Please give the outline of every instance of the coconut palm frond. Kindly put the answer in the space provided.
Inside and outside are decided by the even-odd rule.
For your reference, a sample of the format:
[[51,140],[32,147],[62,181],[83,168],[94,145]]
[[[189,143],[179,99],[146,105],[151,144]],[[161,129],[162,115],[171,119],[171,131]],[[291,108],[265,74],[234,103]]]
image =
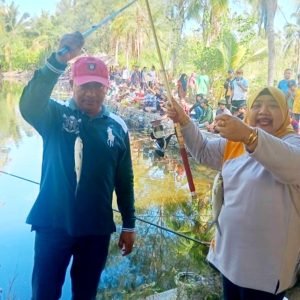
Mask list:
[[246,64],[250,64],[248,63],[260,61],[268,57],[268,51],[267,47],[264,47],[258,50],[250,56],[249,57],[245,63]]
[[235,67],[233,64],[233,59],[232,59],[236,54],[238,51],[238,43],[236,38],[232,33],[228,32],[224,33],[220,41],[219,42],[219,46],[222,52],[224,59],[224,70]]

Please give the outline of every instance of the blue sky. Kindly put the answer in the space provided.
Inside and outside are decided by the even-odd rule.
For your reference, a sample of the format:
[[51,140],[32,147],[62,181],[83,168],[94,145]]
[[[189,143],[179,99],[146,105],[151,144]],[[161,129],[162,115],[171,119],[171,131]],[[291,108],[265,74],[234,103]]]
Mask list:
[[277,29],[279,25],[286,25],[286,20],[285,20],[286,18],[288,22],[295,23],[296,21],[296,19],[295,18],[291,18],[291,14],[295,12],[299,3],[300,5],[299,0],[280,0],[278,1],[279,5],[276,15],[276,19],[275,19],[277,27]]
[[[30,16],[35,16],[39,15],[42,11],[42,10],[52,12],[56,11],[55,10],[56,4],[60,1],[58,0],[12,0],[19,9],[20,13],[20,15],[25,12],[29,12]],[[10,0],[5,2],[10,3]]]

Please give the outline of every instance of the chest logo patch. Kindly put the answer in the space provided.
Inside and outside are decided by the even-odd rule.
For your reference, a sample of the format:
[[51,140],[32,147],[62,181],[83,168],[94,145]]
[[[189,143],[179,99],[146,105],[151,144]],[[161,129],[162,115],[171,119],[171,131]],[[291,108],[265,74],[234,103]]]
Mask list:
[[113,128],[109,127],[107,129],[108,138],[107,139],[107,143],[109,147],[113,147],[114,145],[115,136],[113,134],[112,129]]
[[80,132],[79,127],[80,124],[82,120],[80,119],[76,119],[76,117],[72,115],[70,116],[68,116],[64,114],[63,117],[64,118],[63,123],[63,129],[69,133],[79,134],[78,133]]

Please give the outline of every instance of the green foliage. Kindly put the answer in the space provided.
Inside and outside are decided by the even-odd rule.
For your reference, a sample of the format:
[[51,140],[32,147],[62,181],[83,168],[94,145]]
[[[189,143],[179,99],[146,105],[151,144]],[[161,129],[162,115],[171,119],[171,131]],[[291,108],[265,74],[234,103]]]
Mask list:
[[[40,53],[36,51],[32,51],[29,47],[28,49],[21,40],[20,40],[12,44],[12,50],[10,60],[12,69],[17,70],[22,70],[33,69],[36,64],[38,63],[39,59],[39,55]],[[5,64],[4,67],[6,66]]]
[[225,23],[224,31],[230,32],[234,34],[238,37],[238,42],[241,44],[247,45],[248,43],[254,39],[255,39],[256,35],[257,35],[255,26],[257,25],[257,21],[258,21],[256,16],[247,14],[245,15],[240,15],[234,14],[229,23]]
[[218,48],[214,47],[205,47],[202,51],[202,52],[199,58],[197,58],[194,62],[197,68],[204,71],[204,73],[208,73],[209,72],[213,74],[213,73],[222,69],[224,64],[224,58],[222,53]]
[[[21,134],[19,128],[17,124],[16,119],[15,107],[17,99],[19,99],[21,92],[21,86],[18,84],[13,84],[5,81],[0,83],[0,103],[1,107],[0,114],[0,147],[5,146],[9,139],[16,144],[18,144],[21,138]],[[2,152],[0,159],[0,167],[2,167],[5,162],[6,156]]]
[[[180,0],[164,1],[154,0],[150,3],[154,23],[166,69],[176,76],[183,72],[187,73],[204,69],[211,78],[214,85],[218,90],[219,81],[228,68],[248,67],[260,60],[264,63],[267,52],[266,41],[257,35],[257,28],[258,16],[254,14],[231,15],[228,8],[230,3],[225,0],[212,0],[204,1],[188,0],[184,1]],[[83,32],[124,5],[124,1],[118,0],[107,1],[103,0],[59,0],[54,16],[44,11],[40,16],[31,17],[26,13],[22,15],[15,4],[6,2],[0,2],[0,60],[4,71],[11,70],[31,69],[38,66],[49,53],[56,49],[60,35],[77,30]],[[95,54],[106,53],[115,58],[118,64],[131,66],[136,63],[142,66],[149,66],[153,64],[159,69],[158,59],[148,16],[144,2],[138,1],[113,20],[97,31],[86,40],[85,46],[87,53]],[[293,30],[294,36],[287,27],[286,42],[285,50],[299,44],[299,36],[297,30]],[[278,60],[292,61],[288,64],[296,65],[295,69],[299,69],[299,60],[295,59],[296,54],[283,57],[283,52],[278,52]],[[191,21],[197,24],[198,31],[192,33],[187,30]],[[282,68],[277,63],[276,68]]]

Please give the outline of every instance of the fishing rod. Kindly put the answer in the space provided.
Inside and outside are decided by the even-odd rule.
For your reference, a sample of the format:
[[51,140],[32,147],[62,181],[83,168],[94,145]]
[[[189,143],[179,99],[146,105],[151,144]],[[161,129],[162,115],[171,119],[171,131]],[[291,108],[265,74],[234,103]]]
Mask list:
[[[189,163],[186,149],[184,144],[184,140],[181,132],[181,128],[179,123],[174,123],[174,125],[181,155],[189,187],[190,193],[191,191],[192,199],[196,197],[195,187],[191,170]],[[161,68],[163,74],[164,82],[166,87],[168,99],[169,104],[173,107],[172,98],[173,98],[171,92],[163,61],[158,40],[156,33],[152,16],[150,7],[149,2],[148,0],[144,0],[146,1],[147,10],[154,38],[157,51]]]
[[[87,30],[82,33],[82,36],[85,38],[92,34],[92,33],[98,29],[103,26],[111,20],[112,20],[118,15],[130,6],[135,2],[138,0],[133,0],[120,9],[114,12],[110,15],[105,18],[98,23],[93,25]],[[61,56],[67,53],[70,49],[68,47],[64,47],[57,52],[57,54]]]
[[[184,238],[188,240],[192,241],[201,245],[207,246],[209,247],[210,246],[210,242],[207,242],[196,239],[183,234],[179,232],[174,231],[166,227],[150,222],[138,217],[135,217],[135,219],[143,223],[145,223],[160,229],[171,233]],[[16,178],[20,180],[26,181],[37,185],[40,185],[40,183],[36,181],[31,180],[17,175],[7,172],[3,171],[0,170],[0,174],[1,172],[2,174]],[[120,211],[116,209],[114,209],[112,210],[120,214]]]

